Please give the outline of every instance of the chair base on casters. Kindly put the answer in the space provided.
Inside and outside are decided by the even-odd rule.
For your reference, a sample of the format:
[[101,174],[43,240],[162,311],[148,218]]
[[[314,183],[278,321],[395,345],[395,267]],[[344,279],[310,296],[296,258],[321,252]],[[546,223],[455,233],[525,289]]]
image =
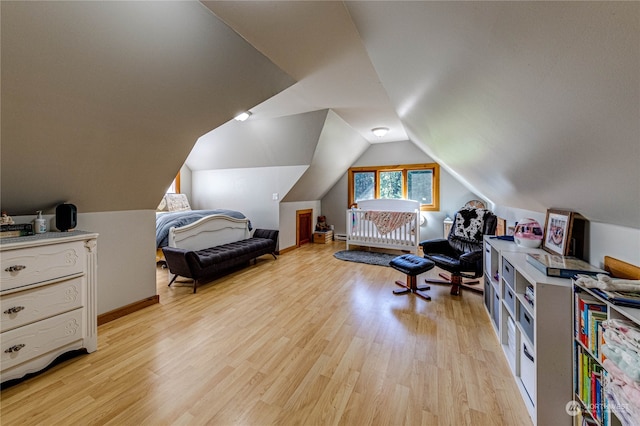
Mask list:
[[451,285],[450,295],[459,295],[461,289],[465,289],[480,293],[483,293],[483,287],[472,287],[471,285],[480,283],[478,282],[480,281],[476,279],[472,281],[463,281],[463,277],[458,274],[453,274],[449,277],[442,273],[438,275],[446,279],[445,280],[425,279],[425,283],[441,285]]
[[413,293],[427,300],[431,300],[431,298],[425,291],[429,290],[431,286],[424,286],[418,287],[417,282],[417,276],[433,268],[436,265],[431,261],[414,255],[408,254],[393,258],[389,264],[393,269],[395,269],[406,274],[407,278],[406,283],[401,281],[395,281],[395,284],[404,288],[401,290],[394,290],[393,293],[399,295]]

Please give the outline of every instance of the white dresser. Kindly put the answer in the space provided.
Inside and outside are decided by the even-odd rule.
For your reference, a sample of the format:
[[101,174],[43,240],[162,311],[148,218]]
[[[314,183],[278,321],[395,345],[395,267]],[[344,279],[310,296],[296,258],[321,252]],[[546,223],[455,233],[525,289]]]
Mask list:
[[90,353],[97,349],[97,234],[80,231],[54,232],[25,237],[4,239],[0,241],[0,382],[21,378],[26,374],[40,371],[61,355],[70,351],[84,349]]

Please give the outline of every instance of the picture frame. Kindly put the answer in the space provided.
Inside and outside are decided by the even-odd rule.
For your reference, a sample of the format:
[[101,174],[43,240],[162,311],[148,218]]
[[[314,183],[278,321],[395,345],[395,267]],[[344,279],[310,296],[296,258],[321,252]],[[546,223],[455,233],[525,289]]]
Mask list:
[[554,209],[548,209],[546,213],[543,242],[542,248],[546,251],[561,256],[567,256],[571,251],[571,246],[574,216],[574,212],[566,210]]
[[497,218],[497,224],[495,234],[497,236],[503,236],[507,234],[507,223],[505,219],[498,217]]

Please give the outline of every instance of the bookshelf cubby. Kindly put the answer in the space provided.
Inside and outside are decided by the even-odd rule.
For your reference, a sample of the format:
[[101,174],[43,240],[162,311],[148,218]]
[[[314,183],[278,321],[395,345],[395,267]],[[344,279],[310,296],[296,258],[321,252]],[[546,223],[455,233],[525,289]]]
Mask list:
[[486,236],[484,240],[485,296],[485,306],[512,373],[534,424],[539,425],[571,425],[573,418],[566,413],[566,404],[572,401],[572,319],[571,314],[572,292],[571,280],[546,276],[526,261],[526,253],[545,253],[540,249],[523,248],[510,241],[500,240]]
[[[578,403],[580,411],[574,418],[574,426],[586,424],[601,426],[616,426],[624,424],[616,412],[616,406],[608,401],[603,390],[605,379],[608,373],[603,363],[603,355],[601,351],[602,338],[600,325],[602,321],[609,319],[618,319],[630,321],[640,329],[640,309],[616,305],[608,302],[590,290],[574,282],[573,289],[573,388],[574,401]],[[640,279],[636,276],[625,278]],[[605,270],[607,264],[605,259]]]

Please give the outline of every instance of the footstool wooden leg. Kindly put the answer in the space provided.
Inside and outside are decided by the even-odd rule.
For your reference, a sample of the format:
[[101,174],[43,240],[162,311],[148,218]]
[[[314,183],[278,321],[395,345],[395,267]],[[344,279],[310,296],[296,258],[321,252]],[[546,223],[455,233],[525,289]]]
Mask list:
[[406,254],[393,259],[390,263],[391,267],[406,274],[406,283],[399,281],[395,281],[395,284],[404,288],[401,290],[394,290],[393,293],[398,295],[402,294],[413,293],[427,300],[431,300],[430,296],[423,292],[431,288],[428,286],[424,286],[418,287],[417,280],[418,275],[431,269],[436,265],[431,261],[427,260],[414,255]]
[[410,292],[411,291],[409,287],[408,287],[406,283],[399,280],[398,280],[394,282],[396,283],[395,284],[404,288],[401,290],[394,290],[393,293],[397,295],[405,294]]
[[[416,290],[415,293],[416,295],[421,297],[425,299],[426,300],[430,301],[431,300],[431,296],[421,290]],[[429,289],[428,287],[427,290]]]

